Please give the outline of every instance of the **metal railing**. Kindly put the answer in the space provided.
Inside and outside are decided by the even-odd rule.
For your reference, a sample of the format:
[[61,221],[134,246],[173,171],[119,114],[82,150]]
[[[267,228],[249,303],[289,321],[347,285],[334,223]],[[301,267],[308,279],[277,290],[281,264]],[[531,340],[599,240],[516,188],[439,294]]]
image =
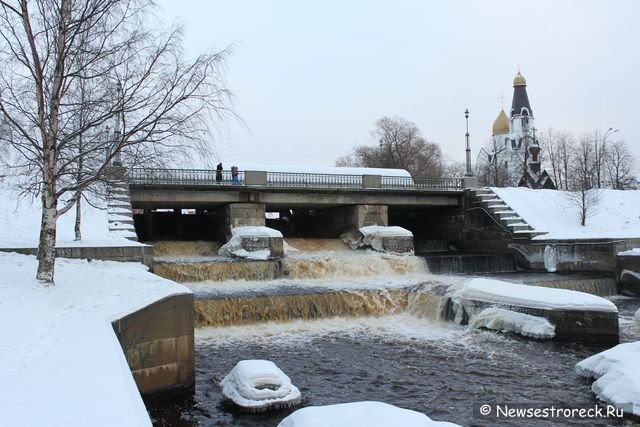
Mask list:
[[[218,177],[215,170],[199,169],[151,169],[135,168],[130,170],[128,175],[130,183],[136,185],[181,185],[200,186],[223,185],[247,185],[245,178],[245,171],[239,171],[236,184],[234,183],[230,171],[226,170]],[[266,172],[266,183],[261,185],[274,188],[345,189],[364,189],[364,180],[362,175],[344,174],[299,173],[287,172]],[[461,191],[463,187],[462,178],[430,178],[391,176],[380,176],[379,187],[366,187],[367,189],[394,190],[400,191],[405,190]]]
[[267,172],[267,186],[274,187],[316,188],[352,188],[350,189],[362,188],[362,175],[319,174],[317,173],[301,173],[279,172]]

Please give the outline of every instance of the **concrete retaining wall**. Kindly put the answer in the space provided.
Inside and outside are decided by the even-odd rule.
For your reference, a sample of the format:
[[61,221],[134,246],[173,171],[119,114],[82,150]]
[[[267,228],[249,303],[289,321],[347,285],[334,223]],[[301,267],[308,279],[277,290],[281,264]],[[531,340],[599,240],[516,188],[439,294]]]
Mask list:
[[[60,247],[56,248],[56,257],[81,259],[118,261],[123,262],[140,262],[148,266],[151,265],[153,258],[153,246],[141,245],[139,246],[125,246],[103,247]],[[13,252],[28,255],[37,255],[37,248],[0,248],[1,252]]]
[[126,357],[134,378],[141,394],[151,394],[169,390],[194,387],[195,381],[194,313],[193,294],[182,294],[165,298],[111,323]]

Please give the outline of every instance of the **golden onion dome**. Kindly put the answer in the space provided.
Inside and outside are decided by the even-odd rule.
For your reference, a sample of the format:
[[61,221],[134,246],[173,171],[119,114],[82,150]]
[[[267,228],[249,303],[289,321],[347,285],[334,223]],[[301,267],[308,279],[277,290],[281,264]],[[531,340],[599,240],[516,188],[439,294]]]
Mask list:
[[503,109],[502,109],[493,124],[492,131],[493,135],[508,134],[510,129],[509,126],[509,120]]
[[526,86],[526,81],[525,79],[521,74],[519,70],[518,73],[514,79],[513,81],[513,85],[514,87],[519,86]]

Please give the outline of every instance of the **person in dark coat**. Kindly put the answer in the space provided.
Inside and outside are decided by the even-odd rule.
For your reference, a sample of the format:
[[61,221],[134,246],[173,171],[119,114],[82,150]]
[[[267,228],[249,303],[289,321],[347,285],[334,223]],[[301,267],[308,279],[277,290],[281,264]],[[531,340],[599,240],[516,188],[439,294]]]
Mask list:
[[223,167],[222,163],[219,163],[216,168],[216,173],[215,178],[217,183],[219,183],[222,181],[222,177]]

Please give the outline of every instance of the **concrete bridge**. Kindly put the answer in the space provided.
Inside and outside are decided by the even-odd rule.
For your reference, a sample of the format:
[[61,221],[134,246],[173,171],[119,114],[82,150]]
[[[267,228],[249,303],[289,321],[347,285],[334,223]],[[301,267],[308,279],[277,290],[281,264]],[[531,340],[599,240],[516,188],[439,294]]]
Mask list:
[[250,225],[268,225],[279,229],[286,234],[294,234],[303,237],[335,237],[344,230],[365,225],[389,225],[389,217],[404,212],[443,208],[459,208],[463,204],[463,189],[474,184],[467,178],[416,178],[401,176],[276,172],[254,170],[240,171],[237,182],[232,182],[230,171],[224,171],[219,181],[214,170],[156,169],[134,169],[128,172],[128,183],[131,204],[134,210],[138,234],[145,240],[151,240],[174,223],[178,237],[190,237],[183,234],[187,228],[192,235],[198,228],[207,235],[222,236],[232,227]]

